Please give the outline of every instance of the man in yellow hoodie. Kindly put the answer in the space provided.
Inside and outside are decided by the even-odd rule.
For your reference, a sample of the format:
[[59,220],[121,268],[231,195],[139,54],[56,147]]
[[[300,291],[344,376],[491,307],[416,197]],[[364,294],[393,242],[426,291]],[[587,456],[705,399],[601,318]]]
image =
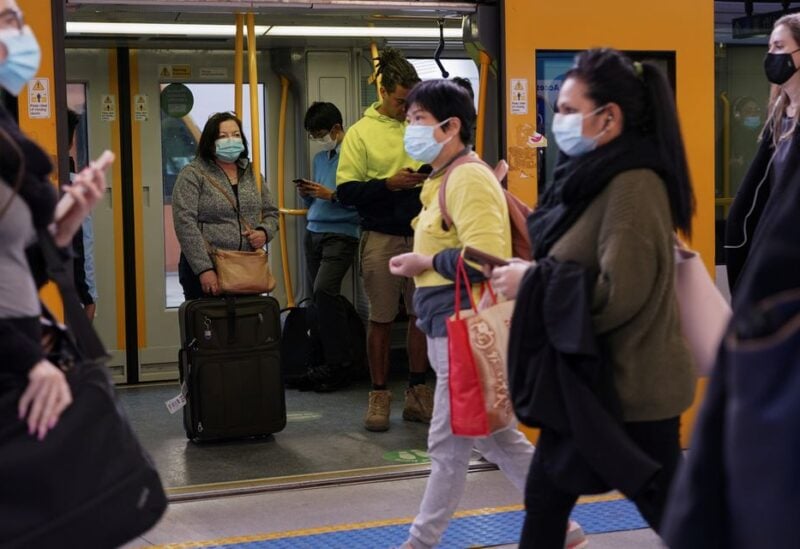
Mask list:
[[377,72],[381,79],[381,100],[366,110],[364,117],[351,127],[342,143],[336,179],[336,198],[344,205],[356,206],[361,218],[361,270],[370,307],[367,349],[372,385],[364,427],[371,431],[385,431],[389,429],[391,395],[387,385],[388,378],[391,326],[399,310],[399,302],[402,295],[409,316],[407,345],[409,360],[409,386],[405,393],[404,420],[430,423],[433,403],[432,389],[425,384],[427,367],[425,337],[417,327],[412,302],[414,288],[412,278],[393,276],[389,271],[389,258],[413,250],[413,231],[410,222],[420,211],[420,188],[427,175],[417,172],[421,165],[405,153],[403,142],[406,116],[405,96],[420,80],[413,66],[396,50],[388,48],[381,53]]

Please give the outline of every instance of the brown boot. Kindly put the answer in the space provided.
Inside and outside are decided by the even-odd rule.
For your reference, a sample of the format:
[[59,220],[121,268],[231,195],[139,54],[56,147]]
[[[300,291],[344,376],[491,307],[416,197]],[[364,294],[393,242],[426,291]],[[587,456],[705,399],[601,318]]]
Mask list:
[[433,390],[428,386],[423,384],[419,384],[406,389],[405,396],[405,405],[403,413],[403,419],[409,421],[415,421],[429,424],[431,420],[433,409]]
[[375,390],[369,392],[369,402],[364,424],[365,428],[370,431],[380,432],[387,431],[390,425],[390,410],[391,394],[389,390]]

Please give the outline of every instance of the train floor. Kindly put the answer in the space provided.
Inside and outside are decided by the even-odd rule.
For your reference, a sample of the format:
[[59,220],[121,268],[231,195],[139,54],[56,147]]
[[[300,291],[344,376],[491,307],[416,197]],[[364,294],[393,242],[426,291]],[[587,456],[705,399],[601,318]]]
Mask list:
[[402,420],[405,382],[398,375],[392,384],[391,429],[384,433],[370,433],[363,428],[363,418],[366,411],[369,382],[363,381],[336,392],[323,394],[286,390],[287,424],[283,431],[261,439],[199,444],[188,441],[183,428],[181,412],[170,416],[164,403],[180,391],[178,383],[121,387],[119,393],[135,430],[146,449],[151,453],[166,486],[172,488],[226,482],[315,474],[389,466],[427,463],[426,445],[427,425]]

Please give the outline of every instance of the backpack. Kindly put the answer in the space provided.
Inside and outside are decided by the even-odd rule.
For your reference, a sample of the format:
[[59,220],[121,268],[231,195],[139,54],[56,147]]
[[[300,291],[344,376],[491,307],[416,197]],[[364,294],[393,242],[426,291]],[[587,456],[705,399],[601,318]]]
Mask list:
[[281,311],[282,332],[281,339],[281,371],[284,382],[293,382],[305,375],[310,367],[317,365],[320,361],[321,344],[315,341],[311,329],[309,315],[310,298],[306,298],[293,307],[289,307]]
[[[532,256],[531,244],[526,221],[532,209],[506,189],[501,187],[508,207],[510,226],[510,231],[512,239],[512,255],[520,259],[531,260]],[[469,163],[479,163],[490,169],[494,174],[499,184],[508,171],[508,164],[503,160],[493,169],[475,154],[467,154],[457,159],[449,165],[445,173],[439,190],[438,199],[443,220],[442,227],[447,232],[454,223],[446,208],[446,186],[450,173],[457,167]]]

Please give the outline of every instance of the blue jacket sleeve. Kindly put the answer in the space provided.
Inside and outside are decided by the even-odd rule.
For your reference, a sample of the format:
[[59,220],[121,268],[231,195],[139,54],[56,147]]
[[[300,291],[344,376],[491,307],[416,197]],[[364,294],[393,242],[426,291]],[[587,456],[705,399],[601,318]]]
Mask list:
[[[434,270],[442,276],[451,280],[455,280],[456,276],[458,259],[461,254],[461,248],[450,248],[437,253],[434,257],[433,262]],[[487,280],[481,271],[472,267],[469,262],[465,262],[467,274],[471,282],[477,283]]]

